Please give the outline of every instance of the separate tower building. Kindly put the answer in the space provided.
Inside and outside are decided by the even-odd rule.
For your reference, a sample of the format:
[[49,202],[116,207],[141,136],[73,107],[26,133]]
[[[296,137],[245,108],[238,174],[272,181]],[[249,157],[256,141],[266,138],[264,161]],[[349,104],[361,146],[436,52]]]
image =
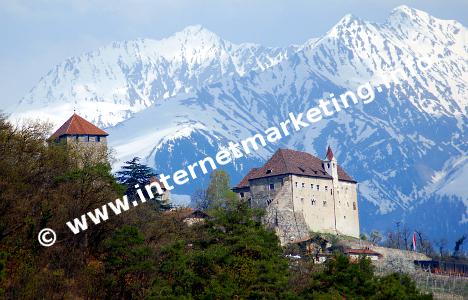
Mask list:
[[107,139],[108,133],[94,125],[75,113],[49,138],[49,139],[55,142],[60,143],[72,144],[75,143],[93,143],[103,145],[107,145]]
[[70,150],[74,152],[74,156],[77,160],[77,164],[82,167],[90,163],[103,162],[107,162],[108,155],[107,150],[107,139],[108,133],[99,128],[78,115],[75,113],[49,138],[49,141],[66,145]]

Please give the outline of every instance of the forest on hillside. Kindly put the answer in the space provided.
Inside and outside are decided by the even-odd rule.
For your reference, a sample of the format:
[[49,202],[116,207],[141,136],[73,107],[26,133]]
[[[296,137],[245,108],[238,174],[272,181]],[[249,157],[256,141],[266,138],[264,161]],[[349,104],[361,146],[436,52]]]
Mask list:
[[[153,174],[136,161],[117,176],[112,175],[109,153],[102,153],[102,159],[94,160],[95,154],[77,152],[62,144],[49,143],[47,139],[50,128],[45,124],[31,122],[20,126],[12,125],[3,115],[0,119],[0,298],[5,299],[432,299],[431,295],[420,292],[413,281],[406,275],[398,273],[377,276],[371,262],[365,258],[351,263],[347,257],[337,254],[324,265],[315,265],[309,260],[293,261],[289,259],[274,233],[264,228],[260,221],[263,212],[251,209],[235,198],[229,188],[229,176],[222,171],[212,173],[209,187],[199,192],[207,202],[202,204],[210,217],[206,221],[189,226],[169,212],[165,203],[150,201],[76,235],[65,226],[66,222],[127,193],[129,187]],[[54,228],[57,234],[57,242],[51,247],[42,247],[37,240],[38,232],[44,227]]]

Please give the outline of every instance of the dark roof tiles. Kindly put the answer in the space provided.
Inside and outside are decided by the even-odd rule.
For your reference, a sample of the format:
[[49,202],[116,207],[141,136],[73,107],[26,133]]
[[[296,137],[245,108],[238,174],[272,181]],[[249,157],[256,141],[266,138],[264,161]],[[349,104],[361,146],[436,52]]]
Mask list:
[[[308,153],[289,149],[278,149],[275,153],[262,167],[251,169],[236,187],[240,188],[249,186],[249,180],[266,177],[291,174],[331,179],[332,178],[324,169],[322,160]],[[357,182],[351,177],[339,166],[337,168],[339,180],[354,182]]]

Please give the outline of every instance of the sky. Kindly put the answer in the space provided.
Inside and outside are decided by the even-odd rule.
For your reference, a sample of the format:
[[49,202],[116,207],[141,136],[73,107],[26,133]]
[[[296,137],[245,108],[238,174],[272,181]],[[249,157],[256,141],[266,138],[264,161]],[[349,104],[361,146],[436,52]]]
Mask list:
[[407,1],[387,0],[383,1],[367,0],[308,0],[291,0],[287,1],[271,0],[136,0],[93,0],[69,0],[65,1],[51,0],[0,0],[0,93],[0,110],[4,110],[16,103],[37,83],[40,78],[56,65],[68,57],[77,56],[117,40],[128,40],[138,38],[147,38],[160,39],[171,35],[189,25],[200,24],[222,37],[235,43],[254,42],[269,46],[285,46],[291,44],[299,44],[311,38],[323,35],[346,14],[350,13],[363,19],[382,23],[393,8],[403,4],[425,11],[436,17],[444,19],[454,19],[467,26],[468,22],[468,0],[427,0]]

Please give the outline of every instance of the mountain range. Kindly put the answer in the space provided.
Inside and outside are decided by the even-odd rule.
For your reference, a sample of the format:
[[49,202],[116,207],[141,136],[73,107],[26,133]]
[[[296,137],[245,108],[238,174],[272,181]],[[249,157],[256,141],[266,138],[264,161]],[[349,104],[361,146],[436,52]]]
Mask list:
[[[409,77],[382,88],[372,103],[366,105],[358,104],[331,116],[251,155],[226,166],[235,185],[251,167],[260,166],[279,147],[306,151],[324,158],[326,146],[331,145],[340,164],[359,182],[359,201],[362,232],[391,229],[400,220],[410,228],[422,231],[433,239],[447,238],[450,242],[468,232],[468,167],[466,134],[468,105],[468,30],[458,21],[438,19],[422,11],[405,6],[394,8],[384,23],[372,23],[347,14],[322,37],[312,38],[301,45],[273,48],[250,43],[234,44],[199,25],[189,27],[163,40],[140,39],[113,43],[80,56],[70,58],[51,69],[21,100],[12,112],[11,119],[40,118],[59,126],[75,110],[85,118],[106,129],[110,135],[108,141],[115,152],[117,169],[125,160],[138,156],[161,173],[168,174],[220,150],[230,141],[239,141],[261,132],[287,118],[289,113],[300,113],[317,104],[317,100],[351,90],[368,81],[379,86],[391,70],[400,69]],[[174,190],[176,194],[190,195],[194,190],[207,184],[209,178],[201,178]],[[430,62],[430,69],[424,70],[415,63],[420,59]],[[416,66],[416,73],[410,74],[411,66]]]

